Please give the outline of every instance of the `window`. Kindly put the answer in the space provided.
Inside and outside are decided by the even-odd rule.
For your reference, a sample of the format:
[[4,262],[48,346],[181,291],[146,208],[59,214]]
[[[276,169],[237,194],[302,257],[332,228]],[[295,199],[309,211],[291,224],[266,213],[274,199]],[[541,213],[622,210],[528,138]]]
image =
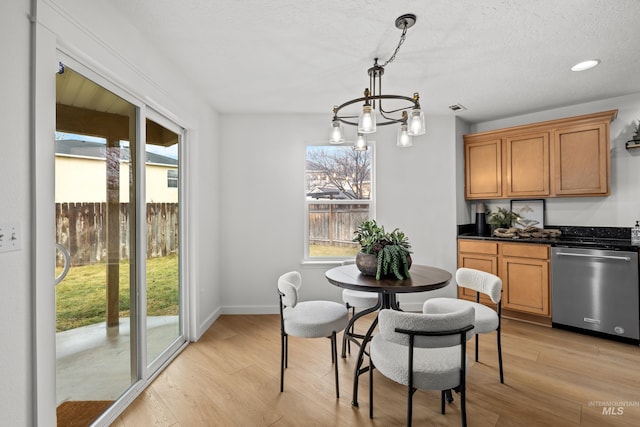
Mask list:
[[173,169],[175,170],[167,170],[167,187],[170,188],[178,188],[178,170]]
[[305,187],[306,211],[305,260],[353,258],[357,253],[360,247],[352,241],[353,232],[361,221],[374,217],[373,207],[374,191],[372,166],[373,152],[373,143],[368,151],[356,151],[350,146],[322,145],[309,145],[306,150]]

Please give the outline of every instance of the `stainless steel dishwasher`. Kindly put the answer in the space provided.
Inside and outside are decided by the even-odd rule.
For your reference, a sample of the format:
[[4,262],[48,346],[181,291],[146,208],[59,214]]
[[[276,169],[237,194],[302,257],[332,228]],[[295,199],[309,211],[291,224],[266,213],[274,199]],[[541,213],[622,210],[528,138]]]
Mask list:
[[560,247],[551,247],[552,324],[558,327],[565,326],[612,336],[636,342],[640,339],[640,306],[638,266],[638,252]]

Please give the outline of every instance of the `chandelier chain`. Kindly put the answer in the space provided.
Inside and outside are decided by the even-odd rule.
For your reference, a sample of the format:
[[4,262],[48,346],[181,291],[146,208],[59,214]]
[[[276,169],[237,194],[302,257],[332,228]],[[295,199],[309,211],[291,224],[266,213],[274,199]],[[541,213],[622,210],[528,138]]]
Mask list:
[[401,36],[398,44],[394,52],[390,58],[381,65],[383,67],[394,61],[395,58],[406,38],[406,35],[408,27],[406,22],[405,22]]

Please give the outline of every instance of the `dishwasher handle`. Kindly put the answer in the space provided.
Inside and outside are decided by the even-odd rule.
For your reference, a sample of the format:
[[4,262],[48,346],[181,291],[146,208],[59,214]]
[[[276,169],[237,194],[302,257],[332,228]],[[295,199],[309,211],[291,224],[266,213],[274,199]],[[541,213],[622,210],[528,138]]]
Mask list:
[[625,256],[619,256],[601,255],[585,254],[577,253],[557,252],[556,255],[559,256],[580,257],[593,258],[605,259],[620,260],[624,261],[629,262],[631,261],[631,257]]

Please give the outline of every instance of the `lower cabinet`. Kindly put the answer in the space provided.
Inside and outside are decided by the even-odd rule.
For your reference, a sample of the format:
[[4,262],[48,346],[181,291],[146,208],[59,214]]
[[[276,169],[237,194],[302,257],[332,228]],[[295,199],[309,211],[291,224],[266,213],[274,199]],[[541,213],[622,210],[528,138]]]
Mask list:
[[[551,319],[550,299],[549,262],[549,245],[473,240],[460,240],[458,242],[458,267],[472,268],[498,275],[503,281],[502,305],[504,316],[517,318],[538,323],[549,324]],[[475,294],[459,288],[459,297],[466,299],[475,299]],[[481,298],[481,302],[491,304],[488,298]]]

